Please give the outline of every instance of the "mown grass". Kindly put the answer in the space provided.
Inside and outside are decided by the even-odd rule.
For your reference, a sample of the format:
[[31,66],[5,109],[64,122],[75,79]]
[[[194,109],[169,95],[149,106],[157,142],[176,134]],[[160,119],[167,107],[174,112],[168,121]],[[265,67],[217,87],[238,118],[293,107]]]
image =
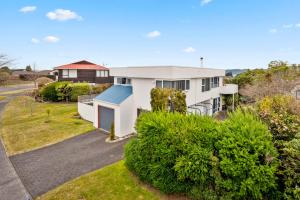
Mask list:
[[[91,123],[74,117],[77,112],[77,104],[49,103],[37,103],[30,97],[20,96],[22,97],[17,97],[8,104],[5,108],[1,122],[0,134],[2,138],[9,156],[10,155],[21,153],[59,142],[77,135],[85,133],[94,129]],[[47,110],[51,111],[48,118]]]
[[37,198],[37,200],[63,200],[61,199],[70,200],[135,200],[156,200],[161,199],[161,195],[156,192],[151,191],[137,180],[128,170],[124,165],[124,160],[99,170],[93,172],[78,178],[66,183],[51,191]]

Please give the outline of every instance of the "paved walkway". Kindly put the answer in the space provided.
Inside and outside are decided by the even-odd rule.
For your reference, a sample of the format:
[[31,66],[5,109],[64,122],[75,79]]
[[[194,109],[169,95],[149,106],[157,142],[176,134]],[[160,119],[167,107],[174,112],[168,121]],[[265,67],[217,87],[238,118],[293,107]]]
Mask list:
[[[26,200],[30,199],[30,196],[26,190],[15,170],[13,166],[7,156],[2,142],[0,138],[0,199],[7,200]],[[2,101],[0,101],[0,119],[5,106],[8,102],[14,96],[9,96],[8,98]],[[17,89],[20,87],[12,87],[3,89],[4,88],[0,87],[0,91],[12,91]],[[24,89],[24,86],[21,86],[20,88]],[[31,86],[29,86],[25,86],[26,89],[27,88]]]
[[15,167],[22,181],[27,189],[34,198],[41,195],[54,188],[70,180],[82,175],[118,161],[123,158],[123,145],[127,142],[125,141],[118,143],[109,144],[104,141],[108,136],[98,131],[94,131],[89,133],[71,138],[60,143],[55,144],[51,146],[43,148],[22,154],[17,155],[10,157],[10,159]]

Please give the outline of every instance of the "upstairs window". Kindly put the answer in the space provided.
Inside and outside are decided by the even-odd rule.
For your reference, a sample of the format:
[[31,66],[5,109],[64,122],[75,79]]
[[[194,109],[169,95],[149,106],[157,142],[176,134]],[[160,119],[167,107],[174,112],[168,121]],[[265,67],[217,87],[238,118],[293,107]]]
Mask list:
[[123,78],[119,77],[121,78],[117,78],[117,84],[126,85],[131,85],[131,79],[127,78]]
[[109,76],[108,71],[96,71],[96,77],[108,77]]
[[219,77],[215,77],[211,78],[211,88],[215,88],[219,87]]
[[190,89],[190,80],[181,80],[175,81],[161,80],[157,80],[156,83],[156,87],[159,88],[173,88],[173,89],[185,91]]
[[202,79],[202,92],[205,92],[210,90],[210,78],[204,78],[206,79]]

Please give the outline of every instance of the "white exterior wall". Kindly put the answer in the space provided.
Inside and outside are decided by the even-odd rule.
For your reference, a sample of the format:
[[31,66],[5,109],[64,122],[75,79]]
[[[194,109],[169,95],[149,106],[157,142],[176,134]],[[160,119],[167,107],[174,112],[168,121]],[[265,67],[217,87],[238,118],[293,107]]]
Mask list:
[[120,114],[120,106],[118,105],[108,103],[99,101],[95,99],[94,100],[94,127],[99,128],[98,125],[98,107],[99,105],[102,106],[109,108],[114,109],[114,115],[115,135],[119,137],[120,136],[122,131],[121,130],[121,126],[120,119],[121,121]]
[[127,135],[131,134],[135,132],[134,125],[135,127],[135,123],[137,116],[137,109],[134,104],[134,99],[133,94],[126,99],[126,100],[121,103],[120,108],[120,124],[121,128],[120,129],[120,133],[116,134],[119,137],[123,137]]
[[78,112],[83,119],[88,121],[92,122],[96,121],[94,119],[94,106],[85,104],[86,103],[82,103],[78,102]]

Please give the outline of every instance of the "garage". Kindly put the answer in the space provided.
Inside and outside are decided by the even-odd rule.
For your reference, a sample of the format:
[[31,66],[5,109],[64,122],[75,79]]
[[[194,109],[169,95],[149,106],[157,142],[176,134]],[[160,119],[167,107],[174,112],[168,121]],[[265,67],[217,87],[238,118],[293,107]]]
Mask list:
[[111,126],[114,122],[114,109],[109,108],[102,106],[99,105],[98,108],[98,123],[99,123],[98,127],[104,131],[106,132],[110,132]]

